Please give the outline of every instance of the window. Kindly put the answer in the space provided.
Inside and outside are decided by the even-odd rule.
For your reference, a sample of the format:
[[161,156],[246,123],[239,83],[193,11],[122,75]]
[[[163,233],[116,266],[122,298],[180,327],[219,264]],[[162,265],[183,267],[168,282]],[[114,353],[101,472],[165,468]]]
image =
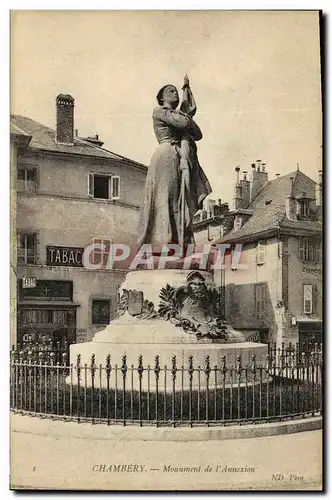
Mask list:
[[303,285],[303,310],[305,314],[312,314],[313,310],[313,287],[314,286],[306,284],[308,285]]
[[103,300],[97,299],[99,300],[93,300],[92,303],[92,324],[97,325],[105,325],[109,324],[110,320],[110,300]]
[[88,182],[89,184],[89,196],[93,198],[99,199],[103,199],[114,200],[120,198],[120,176],[111,176],[100,174],[89,174]]
[[53,313],[53,320],[54,324],[64,326],[68,324],[68,320],[67,318],[68,316],[67,311],[59,310],[54,310]]
[[19,234],[17,244],[17,259],[18,263],[31,264],[36,264],[37,256],[37,251],[36,253],[37,245],[37,238],[36,234]]
[[302,217],[306,217],[310,216],[310,206],[308,201],[300,201],[299,204],[299,215]]
[[257,242],[257,256],[256,261],[257,259],[257,265],[261,265],[265,263],[265,241],[263,240]]
[[234,229],[237,230],[241,228],[242,226],[242,217],[238,216],[235,216],[234,225]]
[[310,218],[312,214],[312,212],[310,208],[310,202],[314,200],[307,197],[306,198],[306,193],[303,193],[301,197],[297,199],[296,211],[299,218]]
[[96,265],[102,263],[105,268],[106,268],[110,250],[110,247],[113,242],[113,238],[105,238],[99,237],[101,238],[95,237],[97,238],[93,238],[92,243],[98,245],[100,245],[100,247],[93,250],[91,263]]
[[47,310],[39,309],[41,310],[27,309],[23,309],[21,312],[21,324],[52,324],[53,322],[53,311],[51,310]]
[[266,310],[266,285],[264,284],[257,284],[255,288],[256,294],[256,315],[260,320],[264,317]]
[[232,315],[238,315],[240,312],[240,303],[239,290],[237,286],[235,285],[231,285],[229,298],[230,302],[230,311]]
[[32,168],[20,167],[17,171],[17,190],[22,191],[31,192],[35,192],[36,190],[36,169]]
[[312,238],[308,238],[300,237],[299,240],[299,260],[306,262],[315,262],[320,260],[320,241]]

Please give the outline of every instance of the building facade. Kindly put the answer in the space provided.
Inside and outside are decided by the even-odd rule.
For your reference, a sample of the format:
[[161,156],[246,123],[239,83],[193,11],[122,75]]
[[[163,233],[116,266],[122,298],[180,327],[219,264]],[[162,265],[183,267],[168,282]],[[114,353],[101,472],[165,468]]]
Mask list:
[[17,201],[16,184],[18,157],[26,152],[25,151],[32,137],[11,123],[10,128],[10,211],[10,286],[10,341],[12,346],[16,341],[16,336],[17,324],[16,320],[17,314],[17,270],[16,231],[16,211]]
[[[117,291],[125,276],[125,268],[106,269],[108,251],[111,243],[121,243],[133,245],[137,238],[137,227],[141,195],[144,185],[147,169],[144,165],[106,150],[98,137],[81,138],[74,134],[74,100],[71,96],[60,94],[56,100],[56,130],[51,129],[29,118],[15,115],[11,117],[11,123],[32,137],[25,151],[18,157],[16,171],[17,200],[16,206],[17,258],[17,341],[40,336],[56,341],[64,338],[71,342],[89,341],[97,330],[101,330],[114,317],[117,301]],[[83,264],[83,252],[92,242],[101,246],[90,255],[95,267],[102,262],[101,269],[86,268]]]
[[222,238],[224,231],[224,225],[229,213],[229,207],[228,203],[222,203],[220,199],[216,200],[212,199],[208,199],[204,201],[204,208],[196,213],[193,220],[193,227],[195,235],[195,245],[201,246],[207,243],[211,243],[218,239]]
[[[250,179],[245,171],[242,180],[238,167],[232,210],[223,218],[221,231],[224,236],[215,240],[215,244],[222,244],[230,246],[224,271],[216,271],[215,282],[224,285],[225,301],[225,315],[233,327],[246,332],[248,339],[289,343],[322,342],[322,336],[322,200],[322,179],[317,183],[298,170],[284,176],[278,176],[269,182],[266,166],[259,161],[253,164]],[[241,254],[238,268],[232,268],[231,259],[237,244],[240,245]]]

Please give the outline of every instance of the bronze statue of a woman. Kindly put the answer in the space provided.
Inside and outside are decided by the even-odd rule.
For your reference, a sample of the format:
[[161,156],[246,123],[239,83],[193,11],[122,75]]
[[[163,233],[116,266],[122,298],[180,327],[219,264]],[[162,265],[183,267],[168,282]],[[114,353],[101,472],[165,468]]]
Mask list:
[[179,110],[177,110],[179,103],[178,91],[174,85],[166,85],[160,89],[157,95],[158,106],[153,110],[153,125],[158,144],[151,160],[147,175],[143,200],[141,207],[138,244],[150,243],[154,253],[158,254],[163,245],[173,243],[183,245],[194,243],[192,224],[195,212],[201,208],[203,201],[211,191],[209,182],[198,161],[196,144],[202,137],[201,130],[192,118],[196,111],[196,105],[189,86],[189,81],[186,76],[183,87],[184,99]]

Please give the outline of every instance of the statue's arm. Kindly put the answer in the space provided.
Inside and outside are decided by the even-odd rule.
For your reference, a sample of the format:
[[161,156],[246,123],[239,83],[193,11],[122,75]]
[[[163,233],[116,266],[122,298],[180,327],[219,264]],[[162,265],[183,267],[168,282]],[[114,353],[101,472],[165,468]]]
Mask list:
[[191,127],[191,121],[190,117],[182,113],[177,112],[173,112],[172,110],[165,108],[160,107],[155,109],[153,113],[153,117],[160,120],[170,126],[183,131],[188,131]]
[[198,125],[186,114],[180,111],[175,112],[167,108],[162,107],[158,107],[154,109],[153,116],[156,119],[160,120],[168,125],[184,132],[189,132],[189,133],[194,141],[198,141],[202,139],[202,133]]
[[183,100],[180,106],[180,110],[190,116],[191,118],[196,114],[197,108],[195,100],[189,85],[185,85],[183,88]]

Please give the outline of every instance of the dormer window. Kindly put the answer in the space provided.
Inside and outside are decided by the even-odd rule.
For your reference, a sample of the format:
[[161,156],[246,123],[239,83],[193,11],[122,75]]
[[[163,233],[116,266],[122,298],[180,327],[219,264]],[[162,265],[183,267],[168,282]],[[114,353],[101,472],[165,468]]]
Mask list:
[[310,214],[310,206],[308,201],[300,201],[299,204],[299,215],[303,216],[304,217],[308,217]]
[[304,191],[301,196],[297,198],[297,216],[300,218],[304,218],[311,217],[312,213],[310,206],[310,204],[313,200],[313,198],[308,197],[306,193]]
[[242,226],[242,217],[237,215],[236,214],[234,221],[234,230],[239,230]]

